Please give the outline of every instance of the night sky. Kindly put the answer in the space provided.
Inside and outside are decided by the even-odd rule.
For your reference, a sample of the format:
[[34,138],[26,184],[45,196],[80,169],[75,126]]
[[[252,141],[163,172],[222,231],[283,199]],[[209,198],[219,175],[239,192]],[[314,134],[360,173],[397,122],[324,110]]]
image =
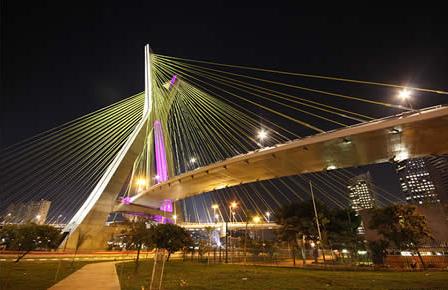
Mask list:
[[[143,46],[148,42],[156,53],[186,58],[277,69],[288,71],[335,76],[448,90],[448,42],[445,16],[425,13],[408,13],[402,10],[362,12],[334,11],[330,13],[306,10],[299,6],[284,6],[277,8],[231,8],[215,4],[205,7],[188,10],[167,2],[155,7],[152,1],[89,1],[82,4],[78,1],[1,1],[1,126],[0,149],[144,90]],[[415,99],[413,104],[417,107],[446,102],[446,95],[438,99]],[[374,166],[375,176],[387,179],[392,166]],[[398,185],[394,183],[389,190],[396,191]]]

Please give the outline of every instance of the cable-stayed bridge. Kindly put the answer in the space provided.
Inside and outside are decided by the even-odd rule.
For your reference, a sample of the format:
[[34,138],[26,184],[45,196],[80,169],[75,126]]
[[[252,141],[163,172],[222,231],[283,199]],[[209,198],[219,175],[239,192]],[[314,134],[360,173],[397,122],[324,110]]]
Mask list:
[[[154,54],[145,46],[145,92],[130,97],[118,103],[48,131],[2,151],[3,209],[10,203],[39,198],[51,199],[54,203],[52,218],[70,209],[73,215],[65,230],[68,234],[64,248],[102,248],[109,235],[104,224],[115,213],[154,214],[159,222],[169,222],[175,214],[180,220],[185,211],[179,202],[189,197],[212,191],[231,188],[237,192],[238,186],[265,180],[272,183],[274,190],[264,190],[274,204],[258,192],[246,192],[250,200],[244,207],[260,211],[274,208],[290,198],[278,192],[288,190],[302,199],[298,186],[289,184],[280,178],[321,171],[328,172],[321,185],[342,184],[351,174],[341,170],[342,177],[331,173],[343,168],[430,155],[448,153],[448,107],[440,106],[414,110],[408,98],[418,94],[420,99],[431,98],[432,102],[420,102],[435,105],[442,104],[447,95],[445,91],[316,75],[295,73],[183,59]],[[329,202],[342,206],[339,200],[347,197],[336,188],[333,196],[320,189]],[[378,192],[387,200],[395,198],[380,188]],[[401,99],[390,98],[391,92],[400,93]],[[196,215],[199,210],[197,203],[193,208]],[[321,82],[328,82],[338,84],[333,86]],[[357,91],[363,96],[351,94]]]

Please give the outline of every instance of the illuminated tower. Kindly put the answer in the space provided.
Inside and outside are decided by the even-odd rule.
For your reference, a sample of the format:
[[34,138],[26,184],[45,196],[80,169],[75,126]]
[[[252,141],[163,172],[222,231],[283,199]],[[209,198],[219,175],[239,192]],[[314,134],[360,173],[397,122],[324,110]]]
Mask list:
[[439,156],[435,157],[429,157],[405,160],[398,163],[397,166],[397,170],[400,180],[400,184],[407,203],[416,204],[426,204],[437,203],[447,200],[448,180],[448,160],[447,156]]
[[[167,181],[169,177],[168,165],[166,147],[163,131],[162,125],[160,121],[156,120],[154,123],[154,150],[155,156],[156,178],[156,183]],[[173,205],[171,199],[164,199],[160,208],[161,211],[172,213],[173,211]],[[162,217],[155,217],[160,222],[165,222],[166,220]]]
[[351,207],[354,211],[358,212],[361,210],[374,208],[376,203],[375,198],[373,191],[373,186],[370,174],[368,171],[367,173],[359,175],[350,179],[347,187],[349,192],[349,196],[351,203]]

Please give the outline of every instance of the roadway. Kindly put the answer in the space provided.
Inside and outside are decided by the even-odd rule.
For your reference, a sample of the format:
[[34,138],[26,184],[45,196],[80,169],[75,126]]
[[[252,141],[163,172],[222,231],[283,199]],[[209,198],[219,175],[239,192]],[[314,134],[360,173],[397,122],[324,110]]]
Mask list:
[[418,157],[434,154],[448,154],[448,106],[437,106],[360,124],[291,141],[233,157],[174,177],[165,182],[155,185],[133,197],[133,204],[153,206],[157,202],[169,198],[173,200],[178,200],[227,187],[264,180],[307,173],[372,164]]

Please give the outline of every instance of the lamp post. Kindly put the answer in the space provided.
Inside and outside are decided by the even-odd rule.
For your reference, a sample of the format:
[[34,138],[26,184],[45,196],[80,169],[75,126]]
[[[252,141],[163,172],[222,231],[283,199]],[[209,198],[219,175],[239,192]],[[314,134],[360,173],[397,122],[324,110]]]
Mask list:
[[217,205],[219,204],[213,204],[212,206],[213,212],[213,216],[215,220],[215,224],[217,221],[217,216],[218,216],[216,212],[219,206]]
[[177,215],[173,215],[172,217],[174,221],[174,224],[177,224]]
[[231,210],[234,209],[236,209],[238,205],[239,204],[235,201],[234,201],[230,204],[229,209],[229,217],[230,219],[233,214],[233,217],[235,213]]
[[[248,226],[249,220],[247,217],[246,221],[245,230],[244,249],[244,261],[245,265],[247,261],[247,253],[246,248],[247,242],[247,238]],[[257,224],[258,223],[262,220],[261,219],[259,216],[254,216],[252,219],[253,223]]]
[[[228,228],[228,224],[226,221],[226,263],[228,263],[228,249],[231,245],[231,233],[229,229]],[[237,208],[238,204],[236,201],[233,201],[229,206],[229,219],[231,222],[232,217],[234,218],[235,211],[234,213],[232,210]]]
[[6,223],[10,222],[12,214],[13,213],[8,213],[5,218],[4,220],[4,224],[8,224]]
[[225,263],[228,263],[228,246],[229,242],[228,235],[228,222],[226,219],[225,224],[225,235],[226,233],[225,238],[226,242],[225,255]]
[[317,210],[315,202],[313,188],[311,180],[310,179],[309,183],[312,200],[314,211],[316,223],[319,238],[319,242],[318,245],[320,245],[322,252],[323,260],[325,264],[325,254],[324,249],[322,245],[323,240],[322,239],[319,222]]
[[244,264],[246,264],[247,260],[247,252],[246,248],[247,240],[247,233],[249,220],[247,216],[246,218],[245,232],[244,247]]
[[[254,217],[253,218],[253,222],[254,224],[258,224],[261,220],[260,216],[256,216]],[[256,230],[254,230],[254,237],[256,237]],[[255,229],[255,226],[254,227]]]

